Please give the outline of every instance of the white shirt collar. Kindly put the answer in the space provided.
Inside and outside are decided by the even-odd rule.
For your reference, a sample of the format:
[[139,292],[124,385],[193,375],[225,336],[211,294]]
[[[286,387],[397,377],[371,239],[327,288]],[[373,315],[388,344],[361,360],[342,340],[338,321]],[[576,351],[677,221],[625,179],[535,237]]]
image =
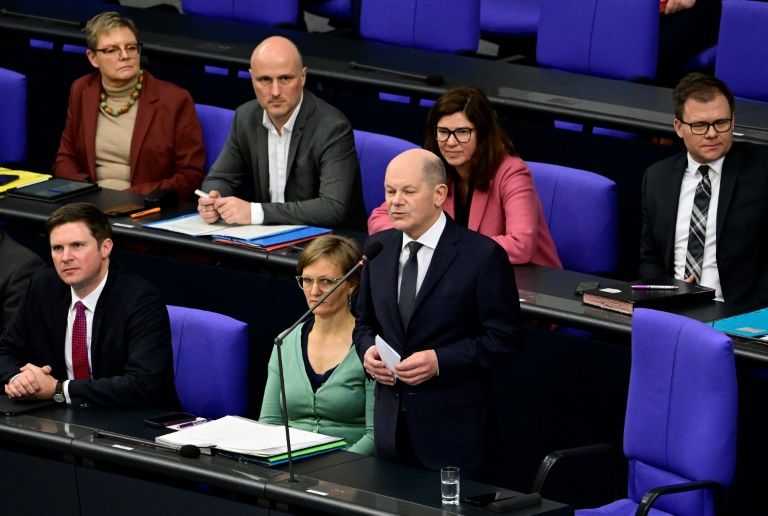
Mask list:
[[107,272],[102,280],[94,290],[83,299],[78,298],[73,288],[71,288],[71,296],[72,298],[70,306],[70,311],[73,310],[77,301],[81,301],[87,309],[94,313],[99,298],[105,286],[108,276],[109,271],[107,269]]
[[[718,159],[709,163],[705,163],[710,167],[710,171],[714,172],[719,175],[722,173],[722,169],[724,161],[725,155]],[[687,152],[688,172],[694,175],[698,172],[699,167],[704,164],[696,162],[692,157],[690,153]]]
[[[299,102],[293,112],[291,116],[281,129],[280,135],[285,132],[292,133],[294,125],[303,102],[303,91],[302,96]],[[274,131],[275,134],[277,134],[277,130],[269,116],[266,108],[263,112],[263,116],[262,123],[265,128],[269,131]]]
[[[416,241],[431,249],[435,249],[446,225],[446,215],[442,211],[434,224],[420,237]],[[403,234],[403,240],[401,250],[409,243],[414,240],[404,233]]]

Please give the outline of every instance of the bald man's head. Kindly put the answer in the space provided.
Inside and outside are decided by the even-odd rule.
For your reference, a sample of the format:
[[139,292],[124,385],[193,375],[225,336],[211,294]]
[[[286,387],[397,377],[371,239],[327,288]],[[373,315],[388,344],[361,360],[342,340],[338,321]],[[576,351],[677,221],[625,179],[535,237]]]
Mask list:
[[279,132],[294,112],[301,100],[306,77],[306,69],[303,65],[302,58],[296,46],[288,39],[278,36],[273,36],[262,41],[254,50],[251,57],[251,67],[250,72],[255,93],[260,104],[267,112],[270,119]]

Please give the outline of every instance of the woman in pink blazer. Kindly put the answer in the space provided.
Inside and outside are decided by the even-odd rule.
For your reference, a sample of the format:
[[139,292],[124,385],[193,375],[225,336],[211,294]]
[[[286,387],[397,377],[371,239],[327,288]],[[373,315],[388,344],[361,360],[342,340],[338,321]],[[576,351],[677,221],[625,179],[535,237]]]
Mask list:
[[[523,160],[517,156],[513,143],[497,121],[492,105],[481,90],[471,87],[458,87],[448,91],[440,97],[428,114],[425,148],[442,157],[448,172],[448,195],[444,205],[445,211],[461,225],[492,238],[505,249],[512,264],[530,263],[562,268],[555,246],[548,228],[530,170]],[[386,207],[383,205],[373,210],[368,222],[369,235],[392,226]]]

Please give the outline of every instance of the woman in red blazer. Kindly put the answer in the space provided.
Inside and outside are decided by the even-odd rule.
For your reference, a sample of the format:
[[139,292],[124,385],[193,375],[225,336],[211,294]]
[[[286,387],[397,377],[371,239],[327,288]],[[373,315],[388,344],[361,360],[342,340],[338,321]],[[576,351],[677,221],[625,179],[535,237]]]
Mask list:
[[66,126],[53,168],[54,174],[59,177],[96,182],[106,188],[120,189],[142,194],[161,188],[178,190],[182,199],[195,200],[194,190],[200,186],[204,178],[205,153],[202,132],[191,95],[185,90],[156,78],[140,68],[139,57],[141,49],[134,23],[115,12],[106,12],[93,17],[85,26],[88,47],[87,58],[98,71],[75,80],[71,88]]
[[[512,264],[531,263],[563,268],[548,228],[530,170],[523,160],[517,156],[511,140],[497,121],[492,105],[482,91],[473,87],[458,87],[448,91],[439,98],[428,114],[425,149],[432,151],[443,159],[449,176],[447,197],[444,206],[445,211],[461,225],[492,238],[505,249]],[[370,234],[392,227],[385,204],[373,210],[367,224]]]

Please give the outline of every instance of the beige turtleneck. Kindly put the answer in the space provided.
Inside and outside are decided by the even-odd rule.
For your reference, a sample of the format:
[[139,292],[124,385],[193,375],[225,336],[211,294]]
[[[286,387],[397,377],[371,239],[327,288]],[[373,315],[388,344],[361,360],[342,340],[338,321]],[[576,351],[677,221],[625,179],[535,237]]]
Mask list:
[[[129,188],[131,176],[130,165],[130,148],[139,100],[128,110],[128,112],[116,117],[108,114],[100,107],[96,131],[95,159],[96,163],[96,182],[104,188],[123,190]],[[135,89],[137,79],[124,87],[116,89],[103,85],[104,90],[107,96],[107,104],[113,111],[117,111],[128,103],[131,94]]]

